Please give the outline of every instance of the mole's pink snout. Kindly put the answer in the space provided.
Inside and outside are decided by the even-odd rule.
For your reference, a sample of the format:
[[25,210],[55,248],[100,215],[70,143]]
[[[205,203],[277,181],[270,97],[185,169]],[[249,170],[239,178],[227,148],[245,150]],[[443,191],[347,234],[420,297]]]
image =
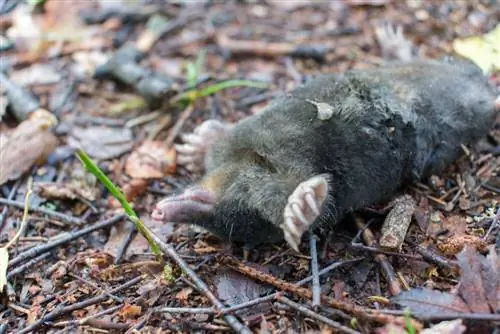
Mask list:
[[165,217],[165,213],[157,206],[156,206],[153,211],[151,215],[152,219],[158,221],[163,221]]
[[151,215],[154,220],[158,221],[178,223],[188,222],[198,215],[213,213],[215,202],[215,197],[213,193],[198,187],[195,187],[188,189],[183,193],[166,198],[157,203]]
[[500,97],[499,95],[495,101],[495,109],[498,111],[500,111]]

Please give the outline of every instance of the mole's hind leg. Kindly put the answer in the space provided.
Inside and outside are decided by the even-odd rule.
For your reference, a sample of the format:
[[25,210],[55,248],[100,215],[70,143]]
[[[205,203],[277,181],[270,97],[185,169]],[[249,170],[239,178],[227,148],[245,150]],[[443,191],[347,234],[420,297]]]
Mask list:
[[284,237],[290,246],[297,251],[303,234],[309,229],[321,212],[323,205],[328,194],[328,175],[317,175],[299,184],[298,186],[290,196],[284,211],[284,221],[281,227],[284,233]]
[[404,37],[402,26],[395,26],[390,23],[384,23],[376,26],[375,29],[377,40],[381,48],[382,55],[385,60],[398,60],[404,62],[408,62],[415,58],[416,56],[414,52],[412,43]]
[[230,128],[232,126],[216,120],[207,120],[197,127],[195,129],[193,133],[182,135],[183,144],[175,146],[178,154],[177,163],[185,166],[186,169],[192,172],[203,172],[205,168],[205,154],[213,143],[224,136]]

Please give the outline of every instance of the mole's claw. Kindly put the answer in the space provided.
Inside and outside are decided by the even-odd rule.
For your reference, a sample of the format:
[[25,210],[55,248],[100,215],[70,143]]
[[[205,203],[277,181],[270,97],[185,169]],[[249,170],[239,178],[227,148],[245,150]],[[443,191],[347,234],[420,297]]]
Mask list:
[[283,215],[284,220],[282,225],[280,226],[284,233],[284,238],[293,249],[297,250],[302,236],[312,225],[320,215],[320,208],[322,208],[328,194],[328,176],[324,175],[317,175],[299,184],[295,190],[289,198],[284,210]]

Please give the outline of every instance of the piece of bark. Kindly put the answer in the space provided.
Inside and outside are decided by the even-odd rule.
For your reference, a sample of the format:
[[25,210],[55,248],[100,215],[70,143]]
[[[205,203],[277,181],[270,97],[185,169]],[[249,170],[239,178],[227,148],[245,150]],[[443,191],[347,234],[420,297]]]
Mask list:
[[379,241],[381,247],[393,249],[400,249],[403,243],[415,209],[416,204],[412,197],[408,195],[404,195],[395,199],[393,208],[392,209],[387,216],[381,230],[382,235]]

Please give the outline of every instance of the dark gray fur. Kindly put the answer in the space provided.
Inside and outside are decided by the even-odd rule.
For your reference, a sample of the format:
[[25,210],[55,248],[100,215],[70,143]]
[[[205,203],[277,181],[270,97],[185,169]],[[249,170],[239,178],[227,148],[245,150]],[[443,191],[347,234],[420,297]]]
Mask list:
[[[319,77],[270,104],[266,110],[237,124],[225,138],[216,142],[208,154],[206,177],[215,171],[222,172],[221,189],[214,214],[195,217],[193,222],[226,239],[252,245],[282,240],[283,234],[279,226],[283,221],[283,211],[289,196],[299,183],[319,174],[327,173],[331,176],[329,197],[317,223],[333,225],[351,211],[388,200],[407,183],[440,171],[459,157],[462,144],[470,144],[485,134],[492,123],[495,112],[494,102],[497,94],[478,68],[468,63],[445,63],[429,60],[419,60],[409,63],[364,71],[355,71]],[[317,119],[317,106],[305,100],[328,103],[336,110],[330,119],[324,121]]]

